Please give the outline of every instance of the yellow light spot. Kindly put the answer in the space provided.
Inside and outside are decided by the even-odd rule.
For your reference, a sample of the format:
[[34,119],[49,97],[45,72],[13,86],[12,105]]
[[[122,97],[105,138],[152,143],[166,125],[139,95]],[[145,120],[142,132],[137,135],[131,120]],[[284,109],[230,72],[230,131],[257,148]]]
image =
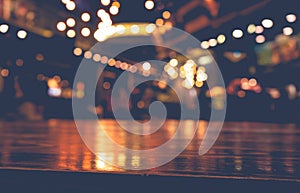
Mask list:
[[222,34],[221,34],[217,37],[217,41],[219,44],[223,44],[226,40],[226,36]]
[[170,60],[170,64],[172,67],[176,67],[178,64],[178,60],[176,59],[172,59]]
[[256,26],[254,24],[250,24],[247,29],[248,33],[251,34],[255,33],[256,29]]
[[73,38],[77,35],[76,34],[75,30],[71,29],[67,31],[67,37],[72,38]]

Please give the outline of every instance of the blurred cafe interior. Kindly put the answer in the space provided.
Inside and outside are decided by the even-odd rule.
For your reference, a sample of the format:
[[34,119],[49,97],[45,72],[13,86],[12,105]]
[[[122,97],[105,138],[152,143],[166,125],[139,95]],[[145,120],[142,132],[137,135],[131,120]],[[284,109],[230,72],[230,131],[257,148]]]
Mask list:
[[[18,168],[64,170],[135,174],[135,172],[121,170],[107,166],[87,150],[74,128],[72,103],[84,101],[88,93],[89,82],[74,81],[79,66],[85,61],[88,65],[98,65],[101,69],[95,90],[94,105],[81,107],[83,121],[91,115],[95,115],[114,131],[116,127],[114,110],[121,112],[127,108],[134,119],[142,122],[151,118],[149,108],[153,102],[160,101],[167,111],[166,116],[168,122],[165,128],[172,127],[172,121],[182,120],[180,101],[171,85],[176,85],[176,89],[188,96],[192,96],[199,101],[200,113],[197,119],[207,123],[211,117],[212,109],[226,112],[224,127],[216,144],[208,153],[208,157],[194,158],[187,153],[182,155],[182,159],[176,159],[165,167],[151,170],[149,174],[172,176],[217,176],[218,179],[245,178],[248,184],[247,178],[270,180],[279,179],[300,183],[299,157],[300,153],[296,148],[299,144],[300,108],[300,15],[299,2],[290,0],[253,0],[249,1],[219,0],[55,0],[48,1],[28,0],[0,0],[0,169],[0,173],[7,168]],[[125,46],[134,43],[141,44],[145,38],[155,43],[175,28],[193,36],[199,43],[197,48],[188,52],[188,57],[167,47],[148,45],[132,48],[112,57],[107,50],[102,53],[93,52],[94,45],[103,45],[108,41],[116,43],[110,47]],[[213,79],[214,74],[209,72],[211,62],[216,64],[224,80],[224,87],[210,87],[208,81]],[[125,79],[116,96],[111,96],[117,80],[124,75]],[[134,87],[135,83],[152,76],[159,77],[156,81],[146,81]],[[174,41],[181,45],[186,41],[184,37],[171,39],[166,45]],[[115,133],[115,139],[122,141],[124,132]],[[155,133],[157,140],[165,139],[165,134]],[[190,151],[197,152],[199,143],[195,142]],[[192,109],[194,104],[187,100],[185,106]],[[158,67],[152,60],[163,61]],[[139,142],[125,138],[129,144]],[[128,164],[137,164],[137,157]],[[45,147],[49,153],[40,153]],[[198,165],[199,160],[207,165]],[[204,137],[202,130],[199,139]],[[126,116],[120,118],[127,120]],[[226,167],[232,166],[232,170]]]

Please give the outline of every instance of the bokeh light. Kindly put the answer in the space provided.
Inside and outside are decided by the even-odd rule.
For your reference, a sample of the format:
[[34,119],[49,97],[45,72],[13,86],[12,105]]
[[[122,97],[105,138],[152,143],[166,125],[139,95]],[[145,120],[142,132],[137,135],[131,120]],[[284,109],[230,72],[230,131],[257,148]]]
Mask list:
[[0,32],[5,34],[6,33],[8,32],[9,28],[10,27],[6,24],[1,24],[0,27]]
[[17,33],[17,37],[20,39],[25,39],[27,36],[27,32],[24,30],[19,30]]
[[155,5],[154,1],[150,0],[146,0],[148,1],[145,1],[145,8],[148,10],[152,10],[153,9]]
[[82,12],[81,18],[83,22],[89,22],[91,18],[90,14],[88,12],[84,12],[83,14]]
[[244,37],[243,36],[243,31],[240,29],[236,29],[232,32],[232,36],[237,39]]

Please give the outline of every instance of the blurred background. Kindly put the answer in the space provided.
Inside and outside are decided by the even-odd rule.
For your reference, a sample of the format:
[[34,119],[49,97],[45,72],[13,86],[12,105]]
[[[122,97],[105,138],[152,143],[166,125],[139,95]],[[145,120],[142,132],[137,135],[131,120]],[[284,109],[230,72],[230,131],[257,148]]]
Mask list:
[[[156,100],[162,101],[168,109],[168,119],[180,119],[180,109],[178,99],[172,90],[167,85],[169,81],[179,81],[183,91],[188,93],[191,88],[196,88],[201,107],[201,115],[198,119],[209,119],[211,110],[211,97],[227,92],[227,110],[226,121],[250,121],[292,123],[298,123],[300,112],[300,33],[298,1],[264,0],[238,1],[230,0],[184,0],[180,1],[162,0],[132,0],[128,1],[118,0],[54,0],[48,1],[26,0],[0,0],[0,119],[9,121],[20,120],[40,120],[53,118],[72,119],[72,99],[81,101],[85,94],[85,83],[73,83],[77,68],[83,59],[106,66],[98,82],[95,101],[98,118],[114,118],[111,107],[111,90],[117,78],[124,72],[128,73],[128,87],[135,81],[136,76],[148,76],[155,72],[150,62],[138,63],[146,60],[155,59],[165,61],[164,69],[168,75],[165,79],[155,82],[146,82],[135,88],[131,95],[129,107],[133,116],[137,119],[148,119],[148,109],[150,103]],[[104,41],[109,38],[116,38],[119,42],[126,44],[125,36],[149,36],[155,41],[170,28],[176,27],[194,35],[200,42],[197,60],[191,61],[171,50],[148,46],[127,51],[114,58],[89,51],[95,43]],[[209,89],[205,81],[210,78],[206,73],[206,66],[213,61],[201,52],[207,49],[215,59],[223,75],[227,91],[220,88]],[[120,110],[124,109],[122,98],[129,89],[125,87],[120,93]],[[215,104],[218,109],[226,108],[221,104]],[[93,113],[93,109],[87,108],[82,110]],[[158,26],[166,26],[160,30]]]

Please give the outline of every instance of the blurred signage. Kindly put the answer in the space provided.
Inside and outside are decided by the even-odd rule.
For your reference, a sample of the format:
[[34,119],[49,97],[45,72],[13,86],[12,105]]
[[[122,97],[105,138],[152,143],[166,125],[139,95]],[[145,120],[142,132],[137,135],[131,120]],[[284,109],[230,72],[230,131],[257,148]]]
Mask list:
[[268,66],[277,65],[282,63],[286,63],[294,60],[300,57],[300,34],[294,36],[278,35],[275,39],[275,41],[266,43],[258,46],[257,45],[255,49],[257,56],[259,65],[264,65]]

